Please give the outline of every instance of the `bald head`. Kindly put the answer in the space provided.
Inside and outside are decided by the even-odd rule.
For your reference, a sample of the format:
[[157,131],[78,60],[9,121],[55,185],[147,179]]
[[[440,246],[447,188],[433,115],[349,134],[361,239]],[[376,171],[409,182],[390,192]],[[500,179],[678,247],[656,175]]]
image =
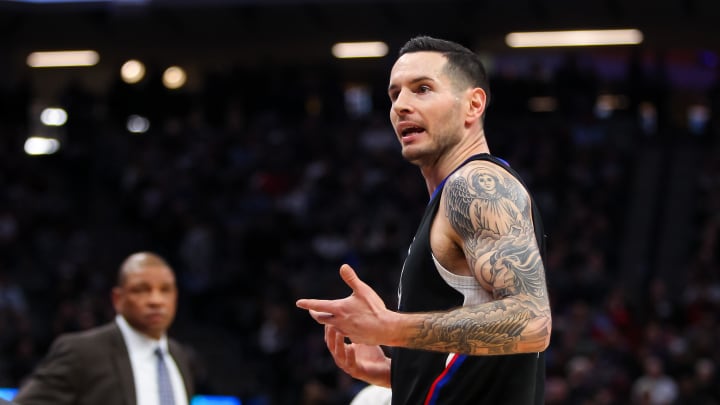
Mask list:
[[139,252],[131,255],[126,258],[120,267],[117,279],[117,286],[121,287],[126,283],[128,274],[136,272],[146,267],[164,267],[168,269],[171,269],[167,262],[163,258],[156,254],[151,252]]

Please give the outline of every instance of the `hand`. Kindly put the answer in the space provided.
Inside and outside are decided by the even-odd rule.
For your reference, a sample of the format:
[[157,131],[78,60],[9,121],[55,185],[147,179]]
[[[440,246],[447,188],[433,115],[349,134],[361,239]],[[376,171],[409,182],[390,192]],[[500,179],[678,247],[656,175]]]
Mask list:
[[308,310],[310,314],[318,323],[328,326],[332,326],[339,334],[350,338],[352,342],[373,345],[392,345],[392,329],[396,324],[393,320],[395,313],[388,310],[382,300],[375,291],[361,280],[349,265],[345,264],[340,267],[340,275],[343,280],[353,291],[351,295],[343,299],[331,300],[301,299],[296,302],[297,307]]
[[344,335],[340,334],[336,328],[327,324],[325,327],[325,341],[328,348],[332,355],[337,366],[351,376],[364,381],[368,383],[381,386],[390,387],[390,359],[386,357],[380,346],[355,343],[346,344]]

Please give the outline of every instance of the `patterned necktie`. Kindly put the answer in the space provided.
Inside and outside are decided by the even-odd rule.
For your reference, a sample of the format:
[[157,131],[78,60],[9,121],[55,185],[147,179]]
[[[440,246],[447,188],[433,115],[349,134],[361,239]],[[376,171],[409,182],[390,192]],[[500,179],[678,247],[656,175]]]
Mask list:
[[175,405],[173,390],[169,375],[163,356],[162,350],[159,347],[154,350],[157,358],[157,379],[159,398],[159,405]]

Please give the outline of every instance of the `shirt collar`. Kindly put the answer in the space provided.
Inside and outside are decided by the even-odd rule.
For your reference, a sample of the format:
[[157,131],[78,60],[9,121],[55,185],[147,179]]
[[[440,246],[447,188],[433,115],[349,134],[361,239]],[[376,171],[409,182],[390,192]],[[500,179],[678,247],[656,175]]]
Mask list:
[[138,331],[132,327],[122,315],[118,314],[115,319],[115,321],[119,327],[129,351],[138,352],[140,351],[153,353],[156,347],[160,347],[164,354],[168,353],[167,335],[163,334],[160,339],[154,339]]

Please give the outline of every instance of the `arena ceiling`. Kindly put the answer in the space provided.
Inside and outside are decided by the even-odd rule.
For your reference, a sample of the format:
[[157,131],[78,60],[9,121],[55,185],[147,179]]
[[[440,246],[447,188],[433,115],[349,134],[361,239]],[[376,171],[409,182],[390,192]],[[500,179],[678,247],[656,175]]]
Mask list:
[[[442,35],[470,42],[475,46],[495,49],[504,46],[502,39],[507,32],[521,30],[586,28],[616,28],[637,27],[645,32],[646,44],[652,47],[698,47],[715,48],[720,47],[720,30],[716,27],[720,13],[720,1],[715,0],[374,0],[129,0],[92,2],[86,0],[82,3],[41,5],[14,1],[0,1],[0,39],[12,48],[92,46],[118,48],[141,45],[159,52],[165,49],[206,50],[224,48],[234,52],[263,51],[294,56],[299,49],[307,52],[317,46],[341,40],[383,39],[391,43],[419,33]],[[306,59],[314,56],[300,51],[299,55]]]
[[[142,0],[86,1],[70,4],[36,4],[37,0],[0,2],[0,73],[4,62],[12,71],[14,64],[22,64],[26,55],[34,50],[95,49],[100,52],[105,66],[115,66],[130,57],[214,66],[246,64],[250,65],[335,63],[329,51],[333,43],[340,41],[381,40],[388,42],[392,54],[409,37],[419,34],[430,34],[460,41],[477,50],[492,52],[508,52],[503,36],[512,31],[594,28],[640,28],[645,34],[644,47],[659,49],[696,49],[720,52],[720,0],[349,0]],[[387,70],[387,61],[366,61],[364,66]]]

